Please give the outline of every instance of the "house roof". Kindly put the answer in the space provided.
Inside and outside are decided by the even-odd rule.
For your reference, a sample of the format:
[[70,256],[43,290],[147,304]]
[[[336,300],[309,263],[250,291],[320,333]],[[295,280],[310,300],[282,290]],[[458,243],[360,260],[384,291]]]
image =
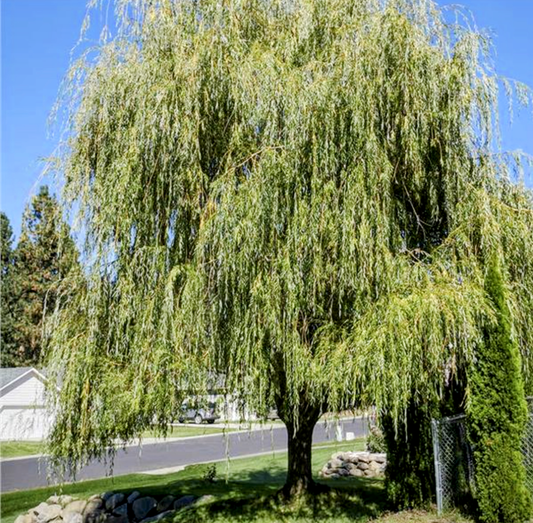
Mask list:
[[0,368],[0,390],[30,371],[33,370],[42,375],[43,373],[42,371],[38,371],[32,367],[9,367],[5,368]]

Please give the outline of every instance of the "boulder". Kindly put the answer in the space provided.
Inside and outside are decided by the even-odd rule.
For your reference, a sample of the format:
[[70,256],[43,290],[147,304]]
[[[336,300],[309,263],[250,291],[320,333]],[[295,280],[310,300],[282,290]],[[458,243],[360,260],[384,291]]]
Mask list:
[[124,503],[124,504],[117,507],[113,510],[113,514],[116,516],[127,516],[128,514],[128,507],[127,503]]
[[20,515],[16,518],[14,523],[36,523],[36,516],[33,514],[27,513],[29,514],[26,514]]
[[181,497],[174,502],[174,506],[173,507],[175,510],[183,508],[193,504],[196,498],[192,495],[187,495]]
[[169,516],[175,512],[171,510],[168,510],[154,516],[146,518],[139,523],[153,523],[157,522],[166,517]]
[[328,463],[328,467],[334,469],[339,468],[343,466],[343,461],[337,458],[333,458],[335,459],[331,459]]
[[84,523],[84,517],[81,513],[77,512],[67,512],[62,514],[62,517],[63,523]]
[[373,454],[372,458],[375,461],[382,464],[386,463],[386,454],[382,453],[377,453],[379,454]]
[[100,496],[105,503],[109,498],[115,494],[113,491],[107,491],[103,493]]
[[105,506],[107,511],[112,512],[117,507],[123,504],[125,500],[125,496],[121,493],[117,493],[109,497],[105,502]]
[[375,461],[371,461],[369,465],[369,468],[374,471],[379,471],[381,467],[381,465]]
[[361,477],[364,475],[363,471],[358,468],[356,468],[350,471],[350,475],[354,477]]
[[101,498],[97,497],[89,500],[86,505],[83,512],[86,515],[97,511],[103,508],[104,504],[103,500]]
[[85,523],[103,523],[106,519],[107,515],[106,514],[103,510],[94,510],[96,511],[89,512],[84,514]]
[[154,510],[157,505],[157,503],[155,499],[151,497],[144,497],[136,499],[133,503],[132,506],[133,513],[136,519],[140,521],[146,518]]
[[369,469],[370,467],[368,463],[364,462],[360,462],[359,464],[358,462],[358,468],[361,470],[365,471]]
[[47,523],[56,519],[60,518],[62,510],[62,506],[59,504],[53,504],[51,505],[46,505],[46,508],[42,507],[40,511],[37,515],[37,523]]
[[63,520],[64,518],[64,514],[70,512],[76,512],[81,514],[84,512],[85,508],[87,505],[87,501],[83,500],[79,499],[81,500],[76,500],[72,501],[66,505],[63,509]]
[[357,454],[358,460],[359,462],[368,463],[371,461],[370,454],[371,453],[365,452],[361,452]]
[[175,497],[171,495],[167,495],[162,499],[159,502],[156,509],[159,513],[168,511],[172,506],[175,500]]
[[33,514],[37,515],[46,510],[49,505],[45,502],[42,502],[37,506],[29,510],[28,512]]
[[50,497],[49,497],[47,501],[48,504],[59,504],[63,506],[63,507],[67,505],[75,499],[71,496],[67,495],[55,495]]
[[134,491],[128,496],[127,500],[128,504],[131,504],[137,499],[141,496],[140,492],[136,491]]

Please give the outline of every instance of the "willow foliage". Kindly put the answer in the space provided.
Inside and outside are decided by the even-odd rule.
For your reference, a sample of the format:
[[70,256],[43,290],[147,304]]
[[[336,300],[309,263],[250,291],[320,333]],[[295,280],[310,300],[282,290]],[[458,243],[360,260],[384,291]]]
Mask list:
[[[162,426],[174,416],[183,391],[206,388],[207,371],[224,374],[227,386],[254,410],[265,411],[283,391],[285,404],[297,419],[301,399],[334,410],[353,403],[386,407],[400,420],[409,402],[437,397],[458,366],[472,362],[485,324],[495,321],[492,306],[483,289],[486,258],[495,251],[501,256],[511,304],[512,330],[528,366],[533,333],[533,197],[516,178],[519,161],[493,152],[498,138],[498,79],[493,70],[491,44],[482,32],[454,20],[429,0],[117,0],[118,32],[72,65],[66,87],[67,135],[59,165],[64,177],[64,198],[86,234],[87,271],[65,285],[79,289],[67,297],[50,324],[50,366],[62,382],[52,448],[79,461],[100,453],[116,438],[129,439],[155,418]],[[510,86],[526,106],[532,98],[522,86]]]

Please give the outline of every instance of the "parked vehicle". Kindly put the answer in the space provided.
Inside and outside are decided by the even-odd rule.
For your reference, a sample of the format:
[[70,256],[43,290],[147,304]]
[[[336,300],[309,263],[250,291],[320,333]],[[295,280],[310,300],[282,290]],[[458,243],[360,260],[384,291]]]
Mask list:
[[221,417],[216,412],[216,403],[210,403],[205,406],[198,406],[197,408],[187,403],[183,403],[180,414],[177,420],[181,423],[185,423],[185,421],[194,421],[195,424],[200,424],[205,421],[210,424],[212,424]]

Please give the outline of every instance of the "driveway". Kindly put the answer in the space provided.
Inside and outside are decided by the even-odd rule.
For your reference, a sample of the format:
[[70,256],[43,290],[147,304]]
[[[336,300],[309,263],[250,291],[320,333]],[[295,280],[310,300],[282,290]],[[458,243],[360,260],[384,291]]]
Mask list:
[[[228,433],[226,436],[219,434],[145,444],[141,447],[131,446],[117,452],[113,470],[115,476],[170,468],[223,459],[228,455],[233,458],[265,452],[283,450],[287,448],[287,430],[283,427],[247,432]],[[47,478],[49,473],[47,459],[43,456],[4,460],[0,462],[1,491],[6,492],[40,487],[61,482],[56,478]],[[95,479],[109,475],[109,471],[103,463],[94,461],[82,469],[76,476],[76,480]],[[335,440],[335,424],[326,425],[321,422],[315,428],[313,435],[313,442],[318,443]],[[360,437],[366,434],[367,421],[361,418],[340,421],[344,433],[351,432]]]

